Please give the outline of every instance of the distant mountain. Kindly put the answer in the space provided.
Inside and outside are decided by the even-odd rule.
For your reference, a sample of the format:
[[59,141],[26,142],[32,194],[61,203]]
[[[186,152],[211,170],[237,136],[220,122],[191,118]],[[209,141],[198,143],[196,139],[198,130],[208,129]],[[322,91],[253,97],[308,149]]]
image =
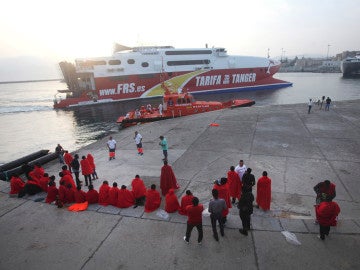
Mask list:
[[4,58],[0,58],[0,82],[17,81],[38,80],[59,79],[63,78],[61,72],[57,62],[55,60],[28,56],[22,56],[24,57]]

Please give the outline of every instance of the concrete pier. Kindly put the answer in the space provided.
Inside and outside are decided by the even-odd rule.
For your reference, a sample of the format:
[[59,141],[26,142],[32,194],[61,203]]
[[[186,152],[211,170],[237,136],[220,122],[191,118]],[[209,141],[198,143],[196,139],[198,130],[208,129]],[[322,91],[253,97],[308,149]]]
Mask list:
[[[183,240],[186,227],[186,217],[172,213],[165,219],[154,213],[144,213],[144,207],[123,209],[91,205],[87,211],[74,213],[40,202],[34,202],[46,194],[40,194],[22,199],[8,197],[9,183],[0,181],[0,269],[211,269],[360,269],[360,258],[358,254],[360,243],[360,113],[359,100],[338,102],[328,111],[321,110],[315,105],[309,115],[305,104],[270,106],[257,106],[224,110],[146,124],[114,132],[113,137],[117,142],[116,159],[109,161],[105,138],[76,152],[79,156],[93,154],[99,179],[93,182],[97,190],[103,180],[128,185],[137,173],[149,187],[153,182],[159,187],[159,179],[162,162],[162,151],[158,144],[160,135],[166,136],[169,144],[169,161],[181,187],[177,192],[179,199],[189,188],[206,208],[211,197],[211,189],[214,180],[225,176],[231,165],[236,165],[241,158],[252,170],[257,180],[265,169],[272,180],[272,197],[271,210],[267,212],[255,208],[252,218],[252,230],[247,238],[238,232],[241,224],[236,206],[231,209],[225,229],[225,236],[218,243],[213,239],[209,216],[203,216],[204,238],[202,246],[196,244],[197,230],[193,230],[189,246]],[[317,238],[319,227],[313,223],[315,195],[312,186],[327,178],[336,184],[336,202],[342,207],[337,227],[332,227],[328,238],[324,242]],[[138,156],[133,138],[135,129],[143,136],[144,156]],[[58,176],[61,166],[56,160],[44,166],[47,173]],[[301,245],[295,245],[286,241],[282,231],[289,231],[295,234]],[[218,127],[209,125],[214,122],[219,123]]]

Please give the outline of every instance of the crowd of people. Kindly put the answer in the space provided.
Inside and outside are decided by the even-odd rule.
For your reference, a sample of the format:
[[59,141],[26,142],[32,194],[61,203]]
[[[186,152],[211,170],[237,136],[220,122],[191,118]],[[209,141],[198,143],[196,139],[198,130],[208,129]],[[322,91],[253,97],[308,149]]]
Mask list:
[[[184,237],[184,242],[189,243],[192,229],[196,227],[198,231],[198,241],[200,245],[203,237],[202,223],[203,205],[199,203],[199,198],[195,197],[191,190],[187,190],[179,201],[175,191],[180,188],[175,175],[167,160],[167,151],[164,157],[160,177],[160,194],[154,183],[148,189],[138,174],[132,181],[130,190],[124,184],[119,188],[117,182],[113,182],[111,187],[108,181],[104,181],[97,192],[91,181],[98,179],[94,158],[90,153],[79,160],[78,153],[73,156],[59,145],[55,148],[59,151],[59,162],[64,165],[59,173],[59,186],[57,186],[54,175],[49,176],[41,165],[36,163],[34,167],[24,163],[23,170],[27,179],[26,183],[17,175],[12,176],[10,182],[10,196],[24,197],[26,194],[33,195],[40,192],[47,192],[45,203],[53,203],[60,207],[71,204],[98,204],[104,206],[110,205],[120,208],[125,208],[143,206],[146,213],[153,212],[161,206],[162,196],[165,197],[164,210],[169,213],[177,212],[188,217],[186,233]],[[267,172],[263,171],[262,176],[256,181],[251,169],[246,166],[242,159],[237,166],[230,166],[226,176],[214,181],[211,193],[212,197],[209,203],[208,211],[210,216],[214,239],[219,242],[219,236],[217,230],[218,223],[221,237],[225,234],[224,229],[230,207],[237,206],[242,225],[238,232],[246,236],[251,226],[251,218],[255,197],[252,192],[256,184],[256,207],[266,211],[270,209],[271,199],[271,181]],[[335,185],[327,179],[314,187],[317,197],[315,209],[316,215],[316,221],[320,226],[320,239],[325,240],[325,235],[329,235],[330,226],[335,226],[340,209],[336,202],[331,201],[336,197]],[[116,146],[116,142],[112,143],[111,136],[108,143],[109,149],[109,160],[113,159]],[[138,154],[142,155],[141,135],[136,131],[134,138],[138,149]],[[83,182],[79,177],[80,171],[84,177],[85,185],[89,187],[87,192],[82,190]],[[167,145],[166,139],[161,135],[159,146]]]

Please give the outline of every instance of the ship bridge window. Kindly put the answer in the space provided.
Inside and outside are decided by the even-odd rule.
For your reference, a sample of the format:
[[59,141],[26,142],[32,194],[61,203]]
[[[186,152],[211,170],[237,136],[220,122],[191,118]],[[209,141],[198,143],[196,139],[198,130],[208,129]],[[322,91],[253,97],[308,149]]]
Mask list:
[[203,60],[190,60],[174,61],[168,61],[167,64],[168,66],[172,66],[189,65],[209,64],[211,60],[205,59]]
[[89,61],[91,64],[95,66],[96,65],[106,65],[106,61],[102,60],[98,60],[100,61]]
[[220,49],[216,49],[216,52],[226,52],[224,48],[218,48]]
[[135,60],[133,59],[128,59],[127,62],[129,64],[134,64],[135,62]]
[[111,65],[120,65],[121,63],[121,61],[119,60],[109,60],[108,64]]
[[190,55],[207,54],[212,54],[212,51],[210,50],[177,50],[175,51],[167,51],[166,50],[165,55]]
[[94,61],[96,60],[89,60],[87,61],[86,61],[79,63],[79,66],[84,67],[88,67],[90,68],[96,65],[106,65],[106,61],[102,60]]
[[141,66],[144,67],[149,67],[149,63],[147,62],[142,62]]

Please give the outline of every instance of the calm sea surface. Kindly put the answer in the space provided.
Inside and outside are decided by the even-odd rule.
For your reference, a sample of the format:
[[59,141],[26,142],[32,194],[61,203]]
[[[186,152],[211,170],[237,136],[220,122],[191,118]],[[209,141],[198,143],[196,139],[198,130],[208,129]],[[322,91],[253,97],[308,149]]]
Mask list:
[[[48,149],[53,152],[58,142],[66,149],[74,151],[107,135],[113,130],[117,130],[116,121],[117,117],[143,104],[151,103],[157,105],[161,99],[154,99],[142,101],[119,102],[106,105],[97,105],[71,110],[53,110],[52,105],[53,99],[58,89],[66,89],[66,84],[57,81],[13,83],[0,84],[0,122],[1,126],[0,139],[0,163],[8,162],[41,149]],[[293,83],[292,87],[275,90],[251,91],[223,94],[203,95],[197,95],[196,100],[218,100],[223,101],[235,98],[247,98],[255,100],[257,105],[307,103],[309,97],[316,98],[323,96],[329,96],[334,101],[360,99],[360,79],[343,79],[341,74],[289,73],[281,73],[276,75],[277,78]]]

